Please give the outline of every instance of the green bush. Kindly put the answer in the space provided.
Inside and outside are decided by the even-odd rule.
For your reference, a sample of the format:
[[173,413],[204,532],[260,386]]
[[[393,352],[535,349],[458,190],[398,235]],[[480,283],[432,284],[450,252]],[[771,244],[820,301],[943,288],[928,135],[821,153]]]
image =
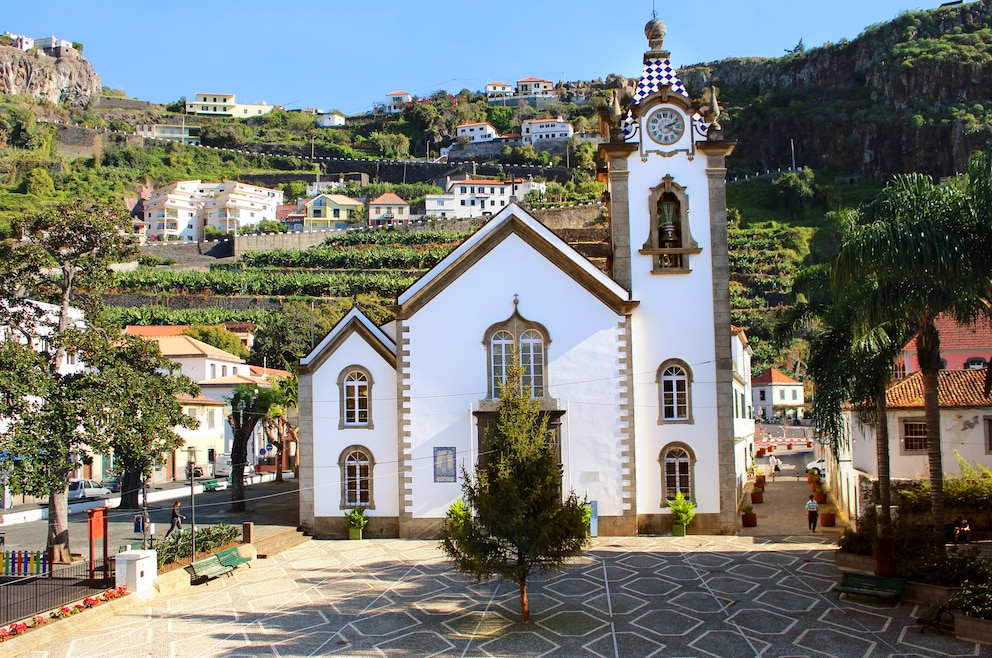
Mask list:
[[[218,524],[218,525],[198,527],[196,533],[197,552],[207,552],[233,542],[239,538],[241,530],[235,526],[228,524]],[[191,556],[192,530],[186,529],[172,535],[167,539],[159,543],[157,547],[157,562],[159,568],[167,564],[174,563]]]
[[992,585],[988,582],[975,582],[967,579],[962,585],[962,589],[954,594],[951,600],[952,608],[961,610],[967,616],[981,619],[992,620]]

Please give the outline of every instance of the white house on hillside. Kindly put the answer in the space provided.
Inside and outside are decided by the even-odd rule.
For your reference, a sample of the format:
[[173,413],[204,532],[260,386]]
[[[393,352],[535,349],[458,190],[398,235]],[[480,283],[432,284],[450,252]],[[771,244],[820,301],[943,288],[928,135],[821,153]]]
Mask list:
[[255,104],[241,104],[237,103],[235,94],[203,93],[196,93],[194,101],[186,102],[186,113],[191,114],[209,116],[221,116],[239,118],[264,115],[270,113],[274,107],[263,102]]
[[327,114],[321,115],[317,120],[318,127],[326,128],[327,127],[340,127],[345,126],[346,122],[345,115],[340,112],[334,111]]
[[485,92],[488,99],[499,98],[504,98],[513,96],[515,90],[513,86],[501,81],[494,81],[486,83]]
[[521,138],[524,143],[535,144],[548,140],[565,141],[571,138],[574,134],[574,126],[560,117],[554,118],[525,119],[521,125]]
[[410,205],[395,193],[387,192],[369,202],[368,213],[368,226],[385,226],[397,224],[407,224],[410,220]]
[[752,379],[751,384],[752,395],[750,399],[754,408],[753,414],[762,420],[769,421],[775,418],[801,419],[803,415],[803,408],[805,404],[804,389],[803,384],[774,368],[769,368],[760,375]]
[[499,134],[493,126],[487,122],[476,122],[463,124],[456,126],[456,137],[461,138],[465,138],[471,143],[481,143],[490,142],[498,138]]
[[[473,471],[487,448],[499,404],[499,387],[515,354],[525,370],[519,385],[538,401],[562,467],[562,495],[572,490],[592,503],[600,535],[658,534],[671,531],[669,500],[681,493],[698,504],[691,533],[733,533],[739,525],[738,504],[747,466],[748,419],[735,417],[735,392],[746,393],[748,359],[741,334],[734,334],[730,322],[725,159],[734,148],[718,128],[700,123],[663,46],[664,23],[648,23],[649,48],[630,114],[612,122],[612,140],[599,151],[608,164],[612,255],[609,272],[602,271],[516,204],[494,205],[495,215],[397,298],[392,322],[377,327],[358,307],[351,310],[300,364],[300,524],[318,536],[345,536],[344,512],[357,506],[368,509],[367,536],[436,537],[450,505],[461,496],[461,467]],[[458,180],[454,185],[478,188],[482,183]],[[735,339],[740,380],[735,387]]]
[[478,217],[499,212],[511,202],[521,200],[529,191],[536,190],[544,193],[546,187],[545,183],[535,181],[531,178],[502,181],[491,179],[470,179],[449,181],[446,194],[437,195],[426,195],[425,200],[425,215],[430,216],[460,219]]
[[516,86],[516,96],[539,96],[546,97],[555,95],[554,84],[549,80],[533,77],[526,77],[517,81]]

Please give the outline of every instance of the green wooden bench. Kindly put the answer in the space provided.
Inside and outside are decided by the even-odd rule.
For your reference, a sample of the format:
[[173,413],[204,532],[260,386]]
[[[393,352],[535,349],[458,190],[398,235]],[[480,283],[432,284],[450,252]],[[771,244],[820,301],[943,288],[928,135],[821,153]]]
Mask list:
[[947,614],[950,618],[952,626],[954,622],[954,616],[950,609],[951,599],[949,598],[942,603],[934,603],[917,618],[917,622],[921,624],[920,632],[923,633],[927,628],[931,628],[935,629],[942,634],[943,630],[939,627],[943,615]]
[[227,490],[228,487],[228,481],[226,480],[209,479],[202,482],[204,492],[205,491]]
[[235,567],[225,564],[219,560],[215,554],[211,556],[194,562],[184,568],[191,576],[193,580],[204,581],[228,574],[233,571]]
[[856,573],[843,572],[841,583],[837,586],[838,598],[844,593],[861,595],[890,600],[894,603],[900,599],[905,586],[905,580],[901,578],[887,577]]
[[218,552],[216,555],[220,562],[233,568],[236,568],[243,564],[248,564],[250,569],[252,559],[249,557],[242,557],[237,548],[231,548]]

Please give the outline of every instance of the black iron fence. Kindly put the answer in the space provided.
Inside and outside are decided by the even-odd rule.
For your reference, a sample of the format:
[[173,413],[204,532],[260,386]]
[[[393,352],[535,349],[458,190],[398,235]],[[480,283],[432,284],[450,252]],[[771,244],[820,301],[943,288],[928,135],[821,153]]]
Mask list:
[[108,561],[108,570],[104,573],[104,562],[102,558],[93,562],[94,578],[91,582],[90,561],[84,561],[57,568],[48,573],[26,576],[8,576],[0,577],[0,626],[35,616],[99,593],[114,586],[113,559]]

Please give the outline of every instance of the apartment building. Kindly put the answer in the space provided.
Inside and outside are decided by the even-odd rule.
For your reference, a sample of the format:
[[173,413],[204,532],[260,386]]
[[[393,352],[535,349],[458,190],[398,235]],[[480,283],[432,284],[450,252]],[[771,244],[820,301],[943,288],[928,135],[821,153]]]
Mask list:
[[186,103],[186,113],[207,116],[222,116],[238,118],[246,118],[268,114],[274,108],[263,101],[257,104],[241,104],[237,103],[235,94],[204,93],[196,93],[195,101]]
[[201,143],[200,136],[200,126],[187,125],[159,124],[136,124],[136,133],[141,136],[146,138],[167,141],[172,141],[181,143],[187,145],[198,145]]
[[199,241],[203,239],[205,226],[211,226],[223,232],[236,232],[245,226],[256,225],[264,220],[276,221],[276,208],[283,203],[284,192],[234,181],[211,183],[199,180],[179,181],[154,191],[143,204],[144,220],[148,225],[148,237],[157,240]]

